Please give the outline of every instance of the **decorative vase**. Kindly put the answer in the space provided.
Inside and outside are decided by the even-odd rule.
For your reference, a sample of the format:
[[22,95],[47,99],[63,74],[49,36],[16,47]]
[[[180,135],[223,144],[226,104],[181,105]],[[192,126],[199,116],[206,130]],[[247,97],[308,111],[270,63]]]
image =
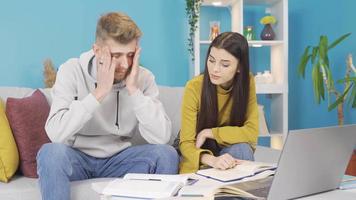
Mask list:
[[266,24],[263,29],[260,36],[262,40],[273,40],[275,38],[275,34],[271,25],[272,24]]

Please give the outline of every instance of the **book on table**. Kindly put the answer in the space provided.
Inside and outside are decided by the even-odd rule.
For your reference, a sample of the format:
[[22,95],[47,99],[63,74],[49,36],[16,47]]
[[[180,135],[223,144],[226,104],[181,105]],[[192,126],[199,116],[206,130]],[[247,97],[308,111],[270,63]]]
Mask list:
[[109,182],[102,192],[103,195],[116,196],[122,197],[137,198],[165,198],[174,196],[182,187],[186,185],[191,184],[197,180],[195,179],[190,179],[188,175],[169,175],[153,174],[149,174],[127,173],[123,178],[119,178]]
[[223,183],[216,185],[206,184],[208,185],[195,185],[183,187],[179,192],[178,196],[187,198],[190,197],[201,197],[207,199],[214,199],[216,200],[221,198],[224,199],[227,197],[236,197],[246,199],[251,199],[258,200],[267,199],[268,193],[272,184],[273,176],[269,176],[264,178],[258,179],[253,179],[248,181],[244,181],[229,183]]
[[344,175],[344,176],[340,184],[339,189],[343,190],[352,189],[356,189],[356,176]]
[[[237,165],[233,168],[226,170],[221,170],[213,168],[198,170],[196,174],[219,181],[224,182],[228,182],[237,181],[245,178],[254,176],[260,173],[268,170],[272,172],[273,174],[276,168],[278,168],[276,164],[260,162],[248,161],[243,161],[242,163]],[[270,175],[269,173],[268,176]]]

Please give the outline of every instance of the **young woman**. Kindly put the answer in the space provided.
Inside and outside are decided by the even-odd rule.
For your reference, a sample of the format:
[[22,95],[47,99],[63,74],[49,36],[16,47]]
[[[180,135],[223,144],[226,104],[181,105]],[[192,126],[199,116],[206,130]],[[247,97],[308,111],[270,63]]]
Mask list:
[[257,143],[258,131],[258,112],[254,79],[249,70],[249,61],[248,44],[246,40],[242,35],[232,32],[225,32],[216,37],[212,42],[207,53],[205,72],[201,75],[194,78],[186,84],[182,105],[182,123],[181,127],[179,148],[183,156],[180,166],[180,173],[191,173],[208,166],[224,170],[233,167],[243,160],[254,160],[253,153]]

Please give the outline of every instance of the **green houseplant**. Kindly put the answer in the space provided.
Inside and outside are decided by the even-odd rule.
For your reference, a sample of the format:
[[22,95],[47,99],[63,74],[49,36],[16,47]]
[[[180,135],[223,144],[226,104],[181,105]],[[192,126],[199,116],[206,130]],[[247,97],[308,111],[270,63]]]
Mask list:
[[200,8],[201,2],[202,4],[202,0],[186,0],[186,14],[188,18],[189,29],[188,44],[188,50],[191,56],[192,61],[194,61],[195,57],[194,56],[194,40],[195,32],[197,28],[197,24],[199,16]]
[[[298,74],[304,78],[305,78],[305,71],[309,62],[311,64],[312,70],[311,74],[312,78],[314,95],[315,99],[318,104],[323,100],[325,100],[325,91],[327,96],[328,102],[328,112],[336,108],[337,108],[338,124],[343,126],[344,120],[344,104],[347,99],[352,108],[356,108],[356,70],[353,64],[351,55],[348,55],[347,60],[345,76],[341,79],[336,82],[344,85],[343,91],[338,91],[335,87],[330,64],[329,59],[328,52],[349,36],[351,32],[340,37],[330,44],[328,42],[328,37],[324,35],[320,36],[320,42],[315,46],[307,46],[304,51],[303,55],[301,57],[300,62],[298,66]],[[332,98],[333,95],[336,98]]]

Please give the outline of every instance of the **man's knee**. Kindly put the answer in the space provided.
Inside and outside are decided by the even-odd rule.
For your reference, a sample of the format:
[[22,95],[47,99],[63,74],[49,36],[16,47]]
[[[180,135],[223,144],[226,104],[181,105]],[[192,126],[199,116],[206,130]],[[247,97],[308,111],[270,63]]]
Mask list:
[[157,171],[158,173],[171,174],[175,174],[178,172],[179,158],[177,151],[171,146],[169,145],[163,145],[159,144],[161,145],[154,145],[154,152],[153,152],[157,157],[157,169],[162,169],[162,171]]
[[156,144],[158,145],[154,145],[154,150],[153,150],[156,155],[163,160],[166,160],[174,163],[178,163],[179,159],[178,153],[177,152],[172,146],[168,145],[160,144]]
[[54,169],[56,167],[60,166],[60,165],[65,163],[65,159],[67,159],[67,151],[68,147],[67,146],[63,144],[53,143],[49,143],[42,145],[42,146],[38,152],[36,158],[38,167],[36,168],[50,168]]
[[179,157],[177,152],[172,146],[163,144],[156,144],[158,145],[154,145],[154,149],[152,153],[153,153],[157,156],[158,162],[159,165],[174,166],[178,166],[179,162]]

